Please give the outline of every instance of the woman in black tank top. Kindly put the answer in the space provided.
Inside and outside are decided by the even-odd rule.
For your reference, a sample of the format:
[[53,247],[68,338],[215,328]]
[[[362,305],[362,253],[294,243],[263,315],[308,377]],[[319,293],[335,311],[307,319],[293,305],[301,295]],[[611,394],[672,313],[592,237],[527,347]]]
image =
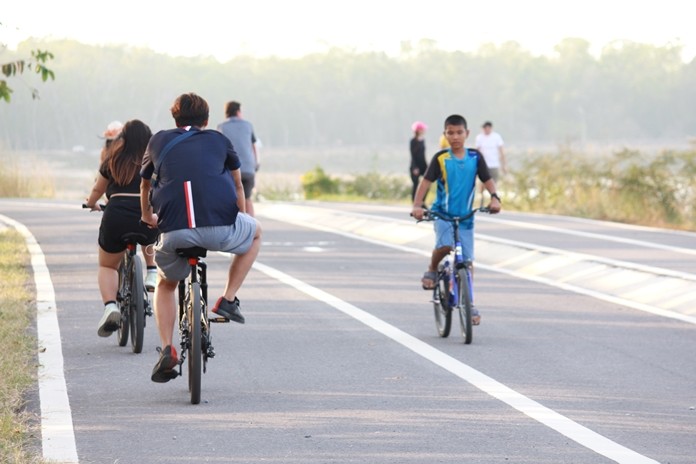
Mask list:
[[99,231],[99,261],[98,282],[104,306],[104,313],[99,324],[98,334],[105,338],[118,329],[120,314],[116,301],[118,288],[118,268],[126,248],[121,237],[127,233],[141,233],[147,238],[141,243],[148,272],[145,282],[147,289],[153,292],[156,278],[156,268],[154,260],[154,251],[151,246],[156,240],[158,232],[140,224],[140,168],[145,151],[152,134],[148,126],[138,120],[131,120],[124,125],[121,133],[112,143],[101,166],[91,193],[85,203],[94,210],[99,210],[97,203],[104,193],[109,201],[103,215]]

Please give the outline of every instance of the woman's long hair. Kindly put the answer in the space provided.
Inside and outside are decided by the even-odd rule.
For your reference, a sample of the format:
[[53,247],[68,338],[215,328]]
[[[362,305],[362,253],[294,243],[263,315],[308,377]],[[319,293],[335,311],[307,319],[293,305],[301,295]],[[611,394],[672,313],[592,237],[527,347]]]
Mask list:
[[120,186],[124,186],[130,184],[136,175],[139,175],[143,157],[152,134],[150,128],[140,120],[130,120],[124,125],[121,133],[117,139],[111,144],[106,160],[112,178],[115,183]]

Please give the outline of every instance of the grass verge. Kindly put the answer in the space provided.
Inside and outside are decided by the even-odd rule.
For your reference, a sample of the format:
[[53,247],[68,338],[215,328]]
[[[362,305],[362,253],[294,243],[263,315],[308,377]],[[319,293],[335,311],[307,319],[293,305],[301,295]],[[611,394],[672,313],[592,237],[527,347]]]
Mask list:
[[55,196],[55,187],[54,182],[50,174],[51,170],[44,164],[40,163],[34,163],[22,166],[15,160],[1,153],[0,154],[0,197],[48,198]]
[[30,276],[28,266],[28,254],[23,237],[14,230],[0,231],[0,420],[0,462],[20,464],[37,463],[42,462],[31,445],[36,431],[30,420],[30,414],[24,411],[27,390],[34,384],[36,369],[34,355],[36,348],[35,338],[29,334],[28,329],[33,318],[33,296],[30,289]]

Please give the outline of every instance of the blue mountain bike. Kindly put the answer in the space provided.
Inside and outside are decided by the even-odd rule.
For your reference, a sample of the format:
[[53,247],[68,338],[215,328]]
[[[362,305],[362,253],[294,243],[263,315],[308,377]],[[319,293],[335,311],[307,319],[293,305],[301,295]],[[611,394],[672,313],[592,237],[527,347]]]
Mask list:
[[443,220],[453,224],[453,229],[455,248],[452,255],[445,257],[438,267],[436,284],[433,290],[433,303],[436,326],[439,336],[444,338],[450,335],[452,320],[452,312],[456,309],[459,314],[461,333],[465,344],[471,344],[473,340],[473,326],[472,322],[473,298],[472,261],[464,259],[459,231],[459,225],[470,218],[478,212],[490,212],[489,208],[484,207],[475,209],[467,215],[462,217],[453,217],[433,211],[427,210],[423,221]]

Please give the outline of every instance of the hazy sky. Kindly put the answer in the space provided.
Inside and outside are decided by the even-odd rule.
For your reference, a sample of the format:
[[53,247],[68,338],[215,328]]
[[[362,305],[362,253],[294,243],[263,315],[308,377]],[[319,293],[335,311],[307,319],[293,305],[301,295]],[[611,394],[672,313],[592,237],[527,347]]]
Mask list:
[[627,40],[663,45],[672,43],[684,45],[684,58],[690,61],[696,54],[696,4],[688,0],[662,0],[657,2],[613,0],[586,0],[582,1],[550,0],[426,0],[422,1],[336,0],[239,0],[201,2],[173,0],[135,0],[102,1],[10,0],[3,5],[0,42],[13,46],[26,37],[72,38],[83,42],[101,44],[133,44],[176,55],[212,55],[223,61],[239,54],[295,56],[326,49],[332,45],[363,50],[380,50],[398,54],[402,40],[417,41],[424,38],[433,39],[443,49],[473,51],[484,43],[501,43],[512,39],[535,54],[549,54],[563,37],[580,37],[589,40],[595,53],[612,40]]

